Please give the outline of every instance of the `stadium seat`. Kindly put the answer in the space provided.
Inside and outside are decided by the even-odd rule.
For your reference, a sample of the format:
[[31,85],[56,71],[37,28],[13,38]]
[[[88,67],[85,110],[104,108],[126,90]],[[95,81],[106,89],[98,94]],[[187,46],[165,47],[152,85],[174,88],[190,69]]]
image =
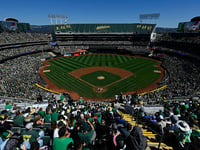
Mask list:
[[21,132],[21,127],[12,127],[11,130],[13,133],[17,133],[20,134]]
[[38,132],[42,129],[38,128],[33,128],[33,131],[34,129],[37,133]]
[[[42,129],[38,128],[33,128],[33,131],[34,129],[37,133],[38,132]],[[25,128],[21,128],[21,133],[27,129]]]
[[21,128],[21,133],[27,129],[25,128]]
[[44,123],[43,127],[46,129],[46,128],[50,128],[51,124],[52,123]]
[[50,145],[50,136],[45,136],[41,138],[44,140],[43,141],[43,145]]

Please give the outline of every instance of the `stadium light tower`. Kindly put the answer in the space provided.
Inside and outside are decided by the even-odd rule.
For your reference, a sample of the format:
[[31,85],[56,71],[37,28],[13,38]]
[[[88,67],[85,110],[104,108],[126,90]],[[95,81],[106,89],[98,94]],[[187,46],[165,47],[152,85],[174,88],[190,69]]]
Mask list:
[[[56,24],[58,24],[58,20],[60,20],[60,24],[62,24],[64,20],[64,24],[68,23],[67,22],[67,15],[63,15],[53,14],[49,14],[48,17],[50,20],[51,25]],[[55,24],[54,22],[55,20]]]

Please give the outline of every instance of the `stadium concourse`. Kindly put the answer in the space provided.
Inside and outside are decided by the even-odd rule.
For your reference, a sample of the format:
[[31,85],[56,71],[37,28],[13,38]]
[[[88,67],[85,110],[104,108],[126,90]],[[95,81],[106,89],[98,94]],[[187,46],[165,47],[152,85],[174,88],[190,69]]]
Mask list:
[[[20,45],[19,43],[48,41],[49,35],[38,33],[6,33],[4,32],[0,34],[2,48],[0,50],[0,60],[4,60],[0,65],[0,86],[1,102],[6,104],[1,111],[0,121],[1,149],[7,149],[19,147],[23,143],[22,149],[34,149],[37,147],[53,149],[61,149],[61,144],[63,149],[69,148],[74,149],[134,149],[154,149],[158,148],[163,149],[199,149],[200,125],[200,111],[199,98],[200,78],[199,74],[200,70],[199,63],[183,56],[162,53],[162,66],[166,70],[164,78],[159,84],[161,85],[168,85],[165,89],[142,95],[133,95],[132,96],[120,95],[118,100],[123,103],[87,102],[81,99],[76,101],[64,101],[62,96],[56,100],[55,94],[50,93],[33,85],[37,83],[44,86],[46,83],[39,75],[39,69],[43,64],[41,60],[51,56],[49,53],[43,50],[51,48],[49,44],[21,46],[10,48],[5,48],[6,44]],[[41,98],[49,101],[44,105],[32,105],[37,100],[41,100]],[[27,107],[18,105],[17,102],[25,103],[25,98],[30,100]],[[147,111],[153,107],[154,111]],[[63,49],[62,46],[56,50]],[[160,111],[155,108],[161,108]],[[31,53],[35,51],[39,53]],[[63,144],[62,139],[65,141]]]

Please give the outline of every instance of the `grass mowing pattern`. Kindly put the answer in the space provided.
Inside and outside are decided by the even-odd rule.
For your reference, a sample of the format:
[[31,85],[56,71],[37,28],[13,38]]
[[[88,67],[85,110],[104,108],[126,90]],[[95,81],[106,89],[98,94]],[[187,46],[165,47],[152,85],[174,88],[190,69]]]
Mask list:
[[[154,70],[160,70],[160,68],[154,66],[158,64],[158,62],[153,60],[137,57],[123,56],[119,55],[105,54],[100,54],[96,55],[88,55],[72,57],[64,57],[48,61],[51,66],[45,67],[45,70],[52,70],[49,72],[44,73],[46,77],[58,87],[61,88],[77,92],[80,96],[84,97],[97,98],[112,98],[115,94],[119,94],[121,92],[127,92],[141,89],[146,87],[151,84],[155,81],[160,77],[160,73],[155,73]],[[81,68],[94,67],[96,66],[115,67],[127,70],[134,73],[134,75],[119,82],[108,87],[106,92],[102,93],[98,93],[94,92],[93,88],[87,84],[68,74],[68,73]]]
[[[112,83],[113,82],[114,82],[121,79],[121,77],[115,74],[109,73],[111,72],[101,71],[97,71],[81,76],[81,80],[82,79],[94,85],[95,86],[105,86]],[[103,76],[105,78],[102,80],[97,79],[98,75],[99,76]]]

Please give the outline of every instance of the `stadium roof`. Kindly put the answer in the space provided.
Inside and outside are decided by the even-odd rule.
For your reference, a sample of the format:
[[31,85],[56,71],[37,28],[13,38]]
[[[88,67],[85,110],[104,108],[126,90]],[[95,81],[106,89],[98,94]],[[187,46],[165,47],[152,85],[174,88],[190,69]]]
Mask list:
[[192,17],[191,22],[197,21],[200,21],[200,16],[197,16],[193,18]]

